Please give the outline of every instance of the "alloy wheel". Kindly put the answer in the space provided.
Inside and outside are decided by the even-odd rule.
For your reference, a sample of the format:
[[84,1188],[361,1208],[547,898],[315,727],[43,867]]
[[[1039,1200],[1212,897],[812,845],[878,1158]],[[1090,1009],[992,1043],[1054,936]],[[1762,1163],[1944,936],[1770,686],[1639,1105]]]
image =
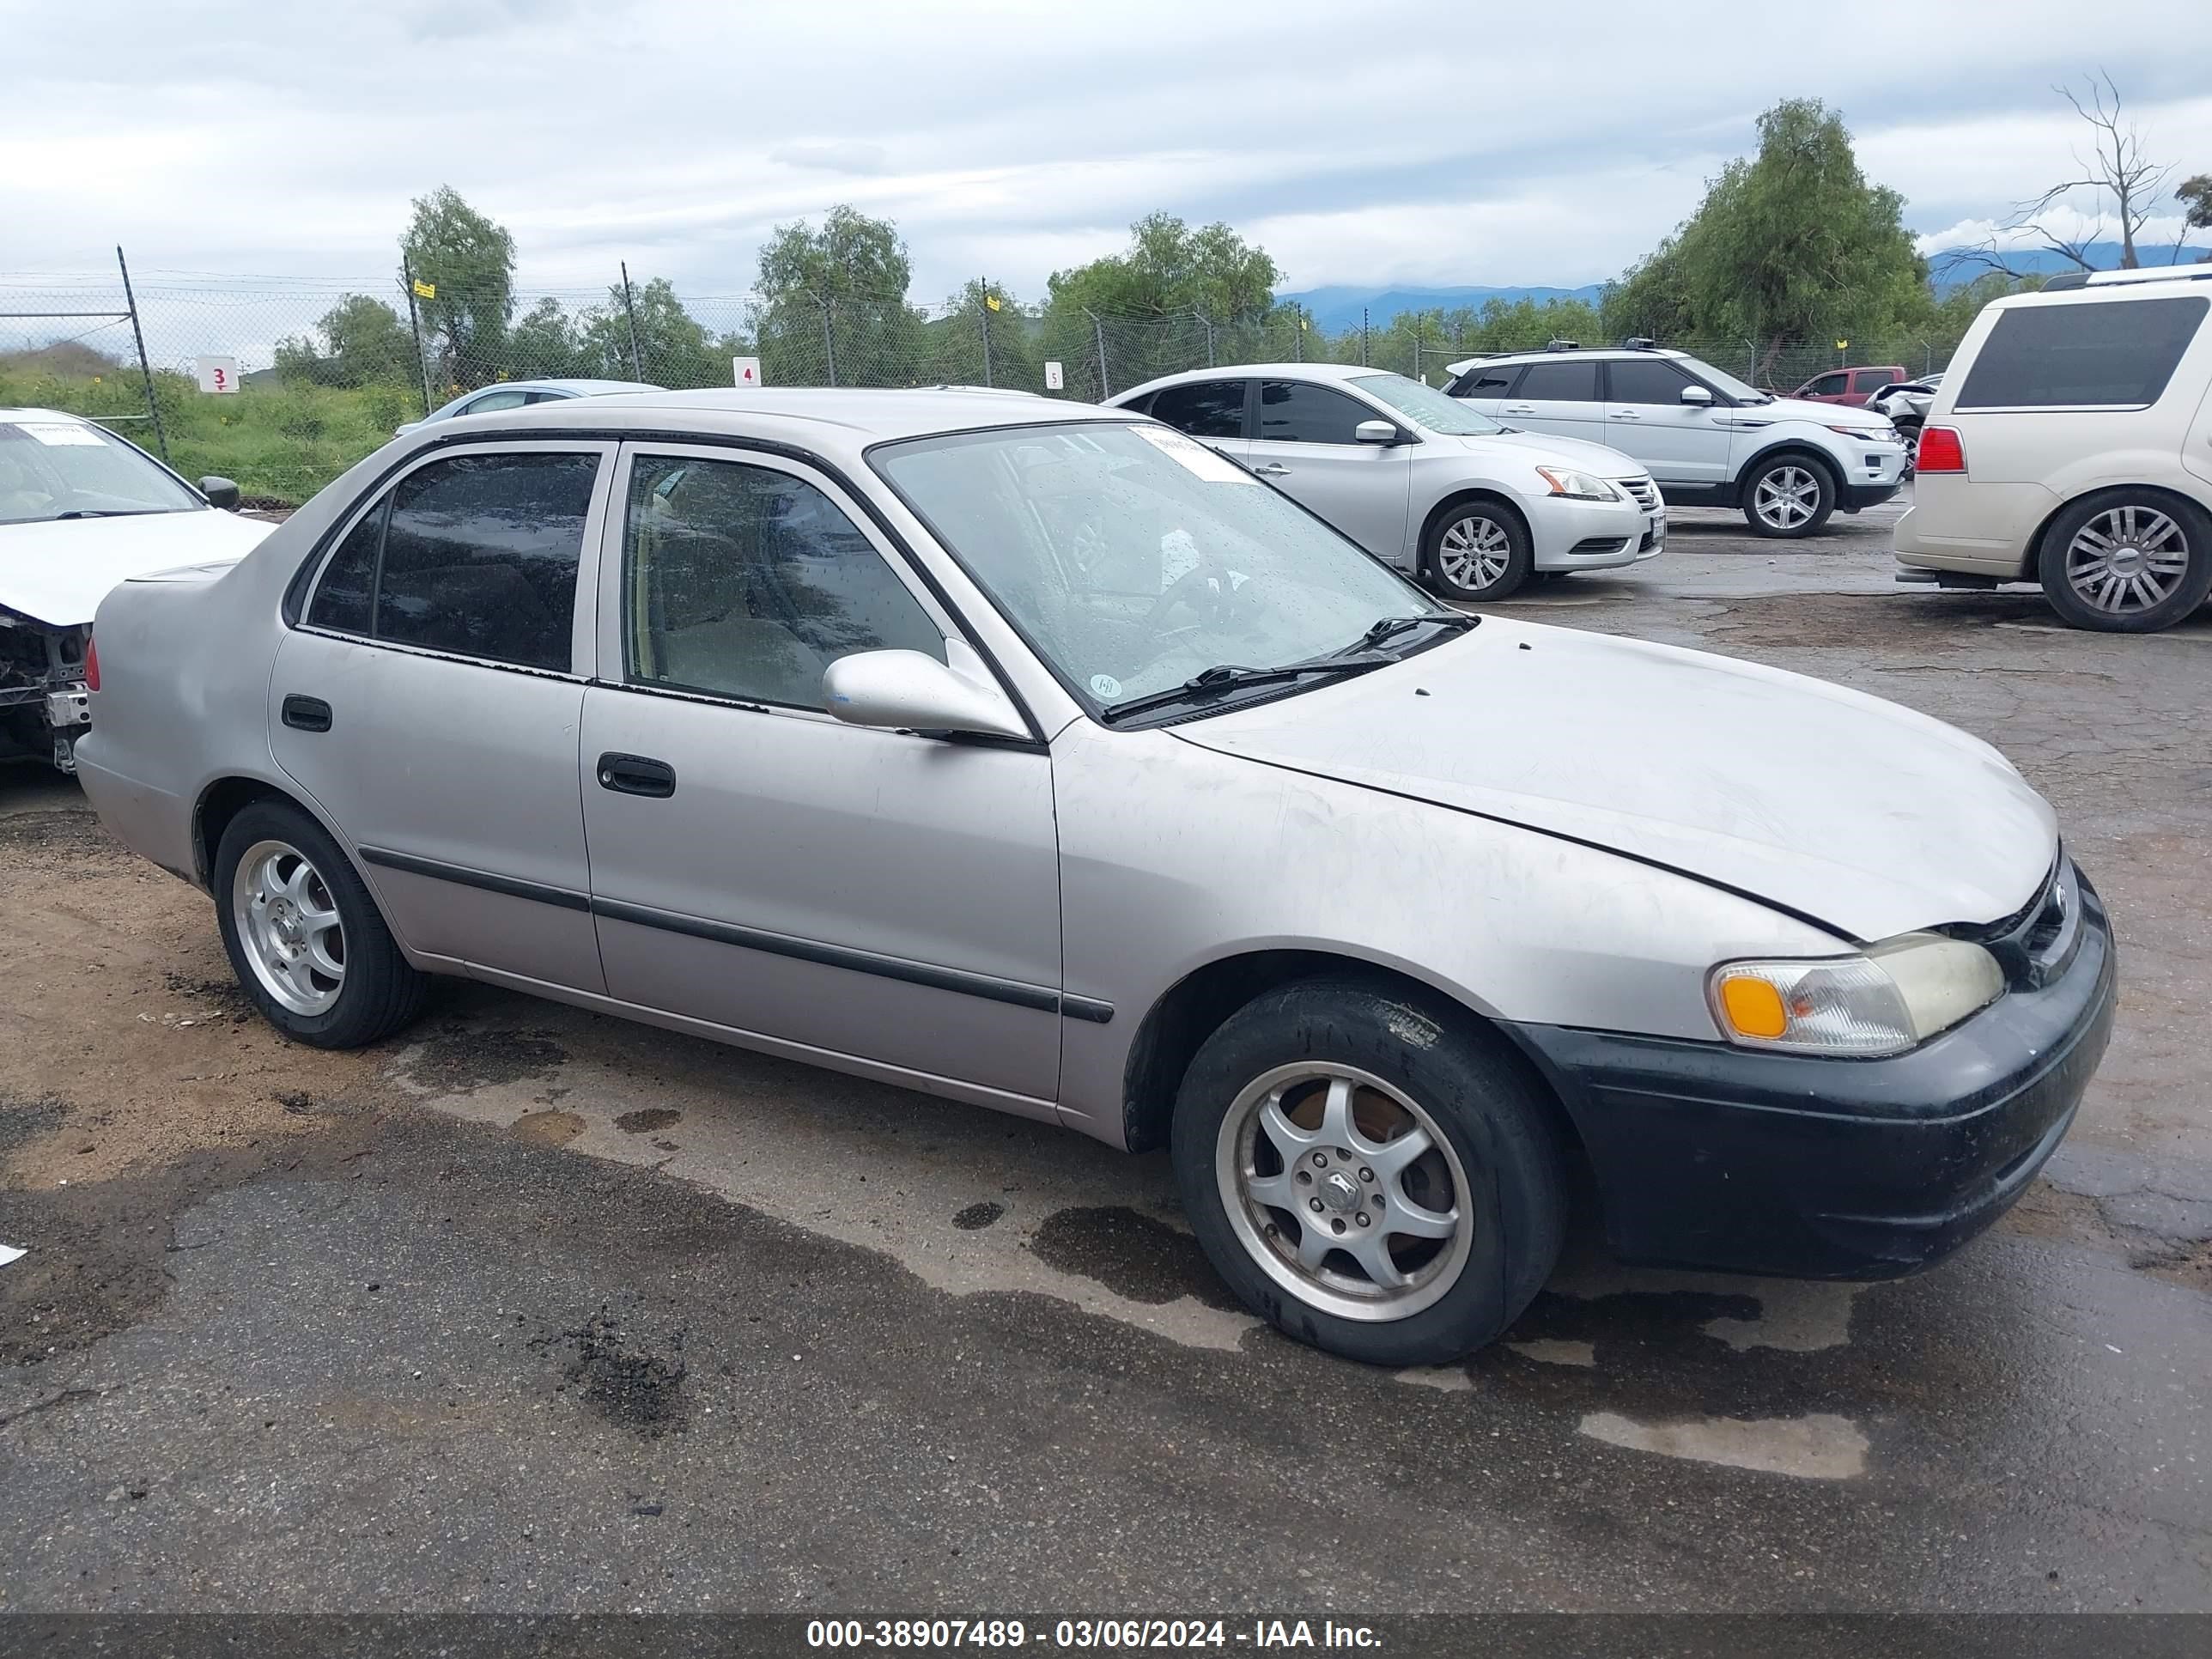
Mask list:
[[1513,549],[1506,526],[1486,516],[1473,514],[1455,521],[1444,529],[1437,544],[1437,564],[1440,574],[1460,589],[1475,592],[1495,586],[1509,569]]
[[326,1013],[335,1006],[343,989],[346,969],[344,930],[334,896],[321,874],[298,849],[282,841],[266,840],[253,844],[237,864],[231,899],[234,921],[247,961],[262,988],[284,1008],[306,1017]]
[[1777,467],[1761,476],[1754,491],[1753,509],[1762,523],[1777,531],[1792,531],[1805,526],[1819,510],[1821,485],[1820,478],[1806,467],[1787,465]]
[[1334,1062],[1307,1060],[1267,1072],[1243,1088],[1224,1119],[1216,1146],[1215,1179],[1235,1237],[1267,1275],[1305,1305],[1340,1317],[1373,1322],[1406,1318],[1432,1305],[1449,1291],[1467,1266],[1475,1241],[1473,1194],[1457,1153],[1435,1119],[1406,1093],[1369,1072]]
[[2185,577],[2191,554],[2185,532],[2177,519],[2153,507],[2130,504],[2114,506],[2094,515],[2075,533],[2066,551],[2065,576],[2070,588],[2086,606],[2114,615],[2130,615],[2148,610],[2166,599]]

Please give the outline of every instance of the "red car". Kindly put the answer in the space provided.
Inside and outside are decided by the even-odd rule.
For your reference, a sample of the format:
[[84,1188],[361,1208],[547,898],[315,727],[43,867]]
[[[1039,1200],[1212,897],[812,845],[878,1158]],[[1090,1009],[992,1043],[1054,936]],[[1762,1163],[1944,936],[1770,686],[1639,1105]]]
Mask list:
[[1864,406],[1871,395],[1883,386],[1911,378],[1901,365],[1843,368],[1815,377],[1789,395],[1793,398],[1854,406]]

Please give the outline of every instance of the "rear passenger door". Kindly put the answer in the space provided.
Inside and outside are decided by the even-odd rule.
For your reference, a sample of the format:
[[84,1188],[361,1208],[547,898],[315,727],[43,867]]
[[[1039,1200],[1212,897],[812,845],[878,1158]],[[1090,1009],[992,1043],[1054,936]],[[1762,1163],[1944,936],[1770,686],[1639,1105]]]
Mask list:
[[1049,756],[1042,745],[968,744],[845,724],[824,712],[821,676],[841,656],[883,647],[917,651],[989,676],[933,599],[832,477],[791,459],[729,448],[629,447],[600,584],[596,682],[585,695],[583,747],[592,897],[609,993],[626,1004],[713,1025],[799,1057],[855,1059],[919,1087],[944,1078],[1015,1098],[1043,1116],[1058,1084],[1060,966],[1057,853]]
[[1504,423],[1518,428],[1601,443],[1607,442],[1606,412],[1599,379],[1600,365],[1595,359],[1566,359],[1530,363],[1511,394],[1498,405],[1495,415]]
[[590,642],[591,605],[578,606],[579,586],[592,579],[615,452],[611,445],[550,442],[436,449],[356,508],[318,572],[298,625],[281,642],[269,690],[268,726],[276,763],[319,807],[352,853],[398,939],[412,951],[518,981],[594,991],[604,988],[590,914],[577,744]]
[[1361,422],[1391,418],[1333,387],[1302,380],[1259,380],[1247,459],[1253,471],[1322,517],[1371,554],[1395,565],[1407,563],[1407,539],[1413,445],[1361,444],[1354,434]]

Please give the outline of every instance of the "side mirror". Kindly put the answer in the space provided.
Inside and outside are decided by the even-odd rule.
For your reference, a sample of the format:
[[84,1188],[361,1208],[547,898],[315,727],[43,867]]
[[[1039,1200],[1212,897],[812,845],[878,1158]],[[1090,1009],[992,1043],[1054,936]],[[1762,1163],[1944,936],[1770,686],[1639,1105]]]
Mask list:
[[240,486],[233,481],[219,476],[210,475],[202,477],[198,482],[199,490],[213,507],[235,509],[240,498]]
[[1700,385],[1691,384],[1683,386],[1680,393],[1680,401],[1684,404],[1696,406],[1706,406],[1714,403],[1713,395],[1709,389]]
[[1025,722],[997,686],[962,674],[924,653],[903,649],[884,649],[849,654],[832,663],[822,677],[824,708],[839,720],[861,726],[931,733],[962,733],[1027,740],[1031,735]]
[[1401,434],[1396,425],[1388,420],[1372,419],[1360,422],[1355,426],[1354,435],[1358,443],[1388,446],[1401,442]]

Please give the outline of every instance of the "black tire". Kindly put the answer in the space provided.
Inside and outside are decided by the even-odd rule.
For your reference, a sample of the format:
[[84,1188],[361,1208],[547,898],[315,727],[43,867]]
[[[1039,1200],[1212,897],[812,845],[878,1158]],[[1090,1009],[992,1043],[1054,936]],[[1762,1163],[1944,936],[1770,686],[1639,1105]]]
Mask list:
[[[2212,515],[2179,497],[2147,489],[2121,488],[2089,495],[2063,509],[2046,527],[2038,556],[2037,574],[2047,602],[2063,620],[2075,628],[2107,632],[2149,633],[2170,627],[2197,611],[2212,590]],[[2074,560],[2075,539],[2089,530],[2118,532],[2131,523],[2138,527],[2151,556],[2179,556],[2178,580],[2156,602],[2140,604],[2142,587],[2132,580],[2117,598],[2126,609],[2106,610],[2076,586],[2076,574],[2087,574]],[[2091,578],[2092,589],[2102,586]]]
[[[1229,1018],[1199,1049],[1179,1089],[1171,1134],[1172,1155],[1187,1215],[1209,1260],[1242,1303],[1288,1335],[1349,1358],[1392,1367],[1449,1363],[1489,1344],[1512,1324],[1550,1275],[1560,1252],[1566,1209],[1563,1152],[1547,1101],[1509,1054],[1488,1042],[1456,1006],[1354,976],[1303,981],[1265,994]],[[1468,1189],[1439,1188],[1424,1174],[1422,1191],[1454,1196],[1454,1209],[1470,1194],[1471,1237],[1437,1246],[1437,1260],[1463,1248],[1455,1273],[1437,1272],[1431,1301],[1396,1317],[1349,1317],[1325,1308],[1279,1275],[1297,1273],[1284,1265],[1271,1273],[1256,1253],[1271,1248],[1254,1221],[1233,1218],[1216,1159],[1242,1160],[1231,1109],[1272,1070],[1306,1063],[1347,1066],[1379,1079],[1417,1103],[1449,1140]],[[1403,1109],[1363,1087],[1362,1097],[1402,1114]],[[1273,1222],[1280,1250],[1295,1251],[1285,1228]],[[1409,1189],[1433,1151],[1402,1176]],[[1345,1170],[1370,1180],[1356,1152]],[[1284,1159],[1279,1176],[1303,1174],[1304,1154],[1295,1169]],[[1280,1223],[1298,1212],[1266,1210]]]
[[[1423,567],[1437,591],[1449,599],[1470,602],[1493,602],[1507,599],[1528,582],[1534,568],[1531,532],[1516,510],[1492,500],[1478,499],[1455,504],[1439,514],[1426,532],[1422,550]],[[1502,554],[1498,572],[1488,580],[1471,583],[1462,577],[1478,571]],[[1462,550],[1458,532],[1463,532],[1471,545]],[[1462,573],[1455,577],[1447,563]]]
[[[340,1049],[367,1046],[403,1028],[419,1016],[427,995],[429,979],[406,962],[371,896],[343,851],[311,816],[289,802],[264,799],[244,807],[224,830],[214,862],[212,882],[223,944],[239,982],[265,1019],[287,1038],[319,1048]],[[340,920],[343,974],[328,1009],[307,1013],[286,1006],[265,984],[240,933],[234,896],[240,865],[254,848],[272,842],[295,850],[309,867]]]
[[[1740,496],[1741,509],[1753,532],[1764,538],[1795,539],[1818,534],[1836,510],[1840,489],[1834,474],[1826,464],[1804,453],[1787,452],[1760,459],[1741,480]],[[1793,471],[1809,480],[1814,492],[1809,516],[1794,524],[1772,521],[1762,515],[1761,489],[1771,479],[1781,494],[1801,500],[1805,483],[1789,477]]]
[[1917,473],[1917,447],[1924,422],[1919,418],[1906,417],[1893,422],[1905,443],[1906,450],[1902,474],[1903,480],[1910,481]]

